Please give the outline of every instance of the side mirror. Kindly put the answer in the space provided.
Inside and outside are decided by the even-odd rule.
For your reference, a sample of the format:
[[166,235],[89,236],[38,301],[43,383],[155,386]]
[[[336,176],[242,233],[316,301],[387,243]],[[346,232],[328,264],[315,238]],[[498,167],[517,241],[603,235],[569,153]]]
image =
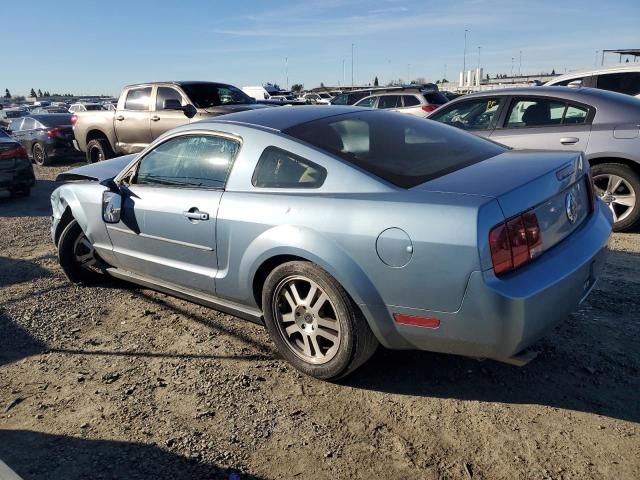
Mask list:
[[121,216],[122,196],[118,193],[111,191],[103,191],[102,208],[102,215],[104,223],[114,224],[120,222]]
[[186,104],[182,109],[186,117],[190,119],[194,117],[197,113],[197,110],[195,106],[191,104]]
[[163,110],[182,110],[182,106],[180,101],[177,99],[165,99],[163,102]]

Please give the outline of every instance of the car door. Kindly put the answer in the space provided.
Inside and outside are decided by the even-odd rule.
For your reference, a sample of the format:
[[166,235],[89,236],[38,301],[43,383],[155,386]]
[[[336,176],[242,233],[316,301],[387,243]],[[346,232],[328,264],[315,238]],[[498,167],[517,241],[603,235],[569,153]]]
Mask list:
[[511,147],[521,149],[586,150],[590,136],[592,111],[588,106],[580,105],[557,98],[528,96],[513,96],[500,127],[495,129],[490,135],[491,139]]
[[148,277],[182,287],[211,294],[215,292],[215,279],[217,271],[216,234],[216,216],[228,173],[239,149],[240,141],[234,138],[203,133],[173,136],[144,155],[127,175],[122,187],[123,194],[121,222],[107,226],[117,264],[121,268]]
[[118,145],[123,153],[136,153],[144,149],[152,140],[150,124],[150,103],[152,87],[135,87],[128,90],[115,113],[115,119],[114,126]]
[[25,117],[21,123],[18,131],[14,133],[14,136],[28,153],[31,156],[34,138],[35,133],[36,123],[34,119],[30,117]]
[[496,125],[507,98],[497,96],[483,97],[453,102],[440,107],[427,117],[430,119],[441,122],[470,132],[476,135],[484,137],[489,137]]
[[184,106],[189,103],[184,95],[175,88],[167,86],[159,86],[156,88],[155,101],[155,107],[150,119],[151,136],[153,141],[165,132],[173,128],[189,123],[190,119],[185,115],[184,111],[176,108],[178,106]]

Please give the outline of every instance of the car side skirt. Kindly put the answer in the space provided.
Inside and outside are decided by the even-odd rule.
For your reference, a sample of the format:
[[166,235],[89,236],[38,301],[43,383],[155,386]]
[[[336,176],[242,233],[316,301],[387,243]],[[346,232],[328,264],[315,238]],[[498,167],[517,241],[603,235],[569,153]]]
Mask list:
[[232,315],[236,316],[260,325],[264,325],[262,311],[248,307],[212,296],[205,293],[178,286],[157,279],[144,276],[124,270],[116,268],[107,268],[107,273],[113,277],[164,293]]

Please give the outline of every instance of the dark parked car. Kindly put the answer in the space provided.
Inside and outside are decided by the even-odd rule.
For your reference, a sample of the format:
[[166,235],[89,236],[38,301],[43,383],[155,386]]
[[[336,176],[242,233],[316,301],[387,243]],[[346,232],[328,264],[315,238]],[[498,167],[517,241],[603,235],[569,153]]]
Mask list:
[[21,118],[15,119],[10,126],[10,131],[13,136],[22,146],[38,165],[47,165],[57,158],[80,155],[73,147],[74,134],[71,124],[71,114],[34,114]]
[[17,142],[4,132],[0,130],[0,191],[8,191],[12,194],[20,193],[28,195],[35,182],[35,178],[31,162],[28,157],[26,150]]
[[27,111],[15,109],[6,109],[4,110],[0,110],[0,130],[5,130],[9,128],[9,126],[13,120],[28,115]]

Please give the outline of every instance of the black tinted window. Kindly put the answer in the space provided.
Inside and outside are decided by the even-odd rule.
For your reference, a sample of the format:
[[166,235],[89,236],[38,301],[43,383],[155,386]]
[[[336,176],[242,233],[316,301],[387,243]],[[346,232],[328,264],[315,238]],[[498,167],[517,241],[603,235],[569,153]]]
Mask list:
[[420,105],[420,101],[413,95],[404,95],[403,97],[403,101],[404,107],[418,106]]
[[192,135],[172,139],[159,145],[141,160],[134,184],[186,187],[215,188],[223,188],[234,159],[239,148],[239,143],[230,139],[204,135],[200,136]]
[[[509,128],[536,127],[559,125],[563,124],[567,108],[567,103],[561,100],[542,98],[521,98],[513,101],[507,116],[507,122],[505,126]],[[587,116],[587,110],[581,107],[571,106],[570,118],[567,119],[567,123],[584,123]]]
[[[87,111],[96,111],[107,110],[105,109],[107,108],[102,105],[98,105],[96,104],[92,105],[88,104],[84,106]],[[141,108],[144,110],[148,109],[148,107],[144,107],[146,108]],[[130,97],[127,97],[127,101],[129,98]]]
[[183,105],[182,97],[178,91],[172,88],[168,87],[158,87],[157,91],[156,104],[156,110],[158,111],[164,109],[165,101],[168,100],[174,100],[178,102],[178,104]]
[[71,125],[71,114],[51,114],[53,115],[42,116],[36,117],[40,122],[46,126],[51,127],[64,126]]
[[400,187],[408,188],[504,152],[505,148],[474,136],[408,115],[401,116],[379,111],[363,111],[355,113],[326,118],[302,124],[285,130],[287,134],[316,146],[388,181]]
[[379,97],[378,105],[377,108],[380,109],[398,108],[398,107],[402,106],[400,102],[400,95],[384,95]]
[[447,103],[448,101],[447,97],[440,92],[426,92],[422,95],[424,95],[425,99],[429,104],[440,105]]
[[145,111],[149,110],[149,104],[151,92],[151,87],[147,87],[145,88],[141,88],[129,90],[125,102],[125,110],[132,110]]
[[640,72],[622,72],[620,73],[602,74],[598,76],[597,83],[598,88],[626,94],[634,96],[640,94]]
[[322,185],[326,176],[326,170],[310,161],[286,151],[275,147],[268,147],[262,154],[259,160],[254,173],[252,181],[253,185],[257,187],[270,188],[317,188]]
[[254,102],[250,97],[236,87],[229,85],[206,83],[190,83],[180,85],[196,108],[205,108],[227,104],[246,104]]
[[332,104],[337,105],[347,105],[348,97],[346,94],[338,94],[331,102]]

